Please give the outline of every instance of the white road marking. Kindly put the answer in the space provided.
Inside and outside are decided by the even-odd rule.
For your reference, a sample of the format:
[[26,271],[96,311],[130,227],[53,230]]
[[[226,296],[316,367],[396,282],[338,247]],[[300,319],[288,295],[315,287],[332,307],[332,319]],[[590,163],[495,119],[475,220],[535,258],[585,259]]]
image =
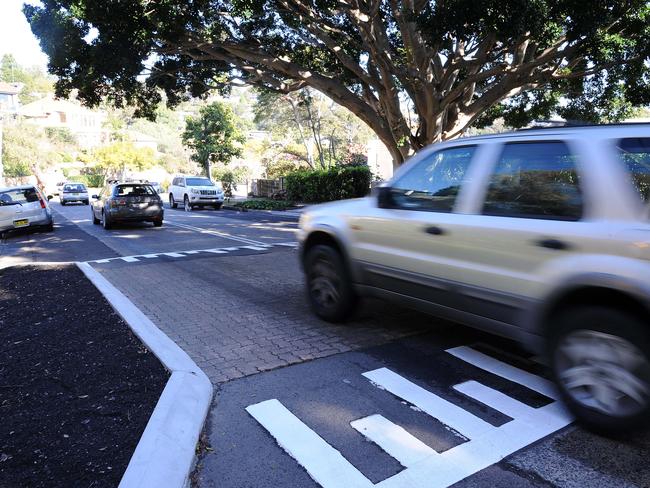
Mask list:
[[428,391],[386,368],[381,368],[362,374],[375,384],[416,406],[426,413],[468,438],[473,438],[483,435],[495,427],[458,406]]
[[375,414],[349,423],[353,428],[375,443],[382,449],[398,461],[402,466],[407,467],[411,466],[428,457],[438,455],[438,453],[401,427],[388,420],[379,414]]
[[183,254],[175,252],[166,252],[161,254],[170,257],[177,258],[188,257],[184,254]]
[[446,350],[448,353],[479,368],[507,379],[511,381],[525,386],[552,399],[559,399],[558,393],[552,382],[533,374],[527,372],[498,360],[492,357],[466,346],[462,346]]
[[226,233],[210,229],[206,229],[182,223],[168,223],[169,225],[190,230],[204,234],[212,235],[240,242],[251,245],[265,245],[265,243],[251,239],[233,235]]
[[181,258],[202,253],[223,254],[244,249],[247,250],[266,251],[276,246],[285,246],[292,243],[282,243],[278,244],[265,244],[262,246],[237,246],[233,247],[193,250],[186,250],[175,252],[164,252],[152,254],[125,256],[95,260],[89,260],[88,263],[105,264],[117,260],[121,260],[127,262],[137,262],[143,258],[151,259],[166,256],[176,258]]
[[374,485],[335,449],[288,410],[276,398],[249,406],[245,409],[252,416],[275,438],[280,446],[303,466],[307,467],[309,475],[324,488],[370,488]]
[[[268,430],[282,448],[304,467],[313,479],[325,488],[371,487],[384,488],[446,488],[570,424],[573,419],[560,402],[556,401],[539,408],[534,408],[474,380],[452,386],[455,390],[512,418],[500,427],[493,426],[455,405],[416,385],[384,367],[362,374],[380,387],[418,406],[422,411],[446,424],[453,429],[469,436],[469,440],[444,452],[438,453],[402,428],[377,414],[353,421],[350,425],[406,467],[402,471],[376,484],[371,482],[332,447],[291,413],[277,400],[271,400],[247,407],[247,411]],[[550,394],[546,380],[468,348],[450,348],[449,353],[474,365],[544,394]]]
[[140,260],[135,257],[128,256],[124,257],[118,258],[126,262],[140,262],[138,261]]

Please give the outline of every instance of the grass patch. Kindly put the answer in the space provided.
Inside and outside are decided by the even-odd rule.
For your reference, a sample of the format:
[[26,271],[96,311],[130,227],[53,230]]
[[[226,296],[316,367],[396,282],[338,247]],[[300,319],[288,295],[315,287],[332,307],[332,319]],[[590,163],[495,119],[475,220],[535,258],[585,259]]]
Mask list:
[[273,200],[260,198],[258,199],[253,199],[232,203],[231,206],[251,210],[286,210],[294,207],[294,203],[290,201],[280,200]]

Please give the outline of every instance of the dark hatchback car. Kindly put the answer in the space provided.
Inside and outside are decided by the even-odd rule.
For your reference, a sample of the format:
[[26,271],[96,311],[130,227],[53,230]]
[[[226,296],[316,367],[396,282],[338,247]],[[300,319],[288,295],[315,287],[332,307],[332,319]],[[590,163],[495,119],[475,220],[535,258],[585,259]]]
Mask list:
[[91,206],[93,223],[97,225],[101,223],[105,229],[110,229],[115,223],[126,222],[151,222],[157,227],[163,226],[163,202],[151,185],[140,183],[113,183],[104,187],[98,195],[93,195],[93,201]]

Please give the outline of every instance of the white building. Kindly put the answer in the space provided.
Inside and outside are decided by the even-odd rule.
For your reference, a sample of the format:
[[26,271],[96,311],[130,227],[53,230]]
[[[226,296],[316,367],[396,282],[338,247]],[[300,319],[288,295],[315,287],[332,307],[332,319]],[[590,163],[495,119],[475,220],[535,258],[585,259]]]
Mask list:
[[20,107],[19,114],[31,123],[44,127],[67,129],[77,140],[82,148],[92,148],[108,142],[108,131],[102,126],[107,115],[103,112],[91,110],[72,101],[57,99],[50,96],[41,99]]

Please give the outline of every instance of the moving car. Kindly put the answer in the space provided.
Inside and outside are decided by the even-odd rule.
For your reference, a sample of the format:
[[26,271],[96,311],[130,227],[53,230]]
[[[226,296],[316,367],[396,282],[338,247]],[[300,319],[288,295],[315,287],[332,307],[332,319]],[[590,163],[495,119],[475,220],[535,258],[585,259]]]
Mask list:
[[107,184],[101,191],[99,195],[93,195],[93,200],[91,206],[92,220],[95,225],[102,223],[103,227],[108,230],[116,223],[125,222],[151,222],[157,227],[163,226],[163,216],[164,218],[163,202],[151,185],[142,183],[118,183]]
[[47,231],[54,231],[52,213],[47,201],[41,192],[33,185],[20,186],[7,188],[0,188],[0,233],[15,229],[35,227],[39,227]]
[[650,421],[650,124],[617,125],[526,130],[508,134],[464,138],[431,146],[414,155],[375,196],[312,207],[301,216],[299,237],[310,305],[317,315],[329,321],[342,321],[352,313],[358,297],[372,295],[510,338],[545,355],[560,391],[570,410],[589,427],[615,433]]
[[85,185],[78,183],[67,183],[63,186],[59,196],[60,202],[63,206],[69,203],[80,202],[85,205],[89,205],[89,198],[87,189]]
[[178,204],[182,203],[186,211],[190,211],[197,207],[202,207],[211,206],[219,210],[223,204],[224,198],[224,194],[222,188],[206,177],[197,176],[191,177],[180,176],[174,178],[169,188],[169,203],[171,208],[177,208]]

